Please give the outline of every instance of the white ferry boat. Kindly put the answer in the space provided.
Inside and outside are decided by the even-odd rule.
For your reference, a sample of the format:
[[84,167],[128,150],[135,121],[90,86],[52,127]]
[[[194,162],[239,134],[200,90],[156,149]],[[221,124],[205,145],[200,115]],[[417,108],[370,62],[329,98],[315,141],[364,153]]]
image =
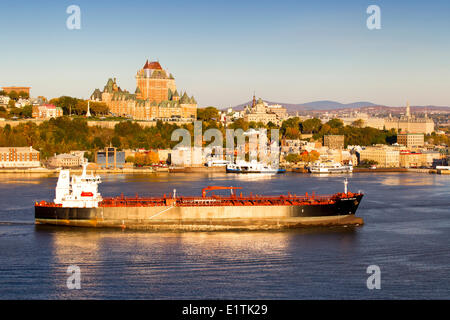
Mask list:
[[275,168],[269,165],[264,164],[255,160],[249,161],[251,162],[241,160],[234,163],[227,164],[226,171],[229,173],[255,173],[272,174],[285,173],[286,171],[285,169]]
[[351,162],[347,165],[343,165],[337,162],[329,161],[325,161],[327,162],[316,162],[309,166],[308,168],[309,172],[314,173],[350,173],[353,171],[353,167]]
[[209,167],[222,167],[227,166],[230,162],[226,160],[218,159],[211,159],[206,162],[206,166]]

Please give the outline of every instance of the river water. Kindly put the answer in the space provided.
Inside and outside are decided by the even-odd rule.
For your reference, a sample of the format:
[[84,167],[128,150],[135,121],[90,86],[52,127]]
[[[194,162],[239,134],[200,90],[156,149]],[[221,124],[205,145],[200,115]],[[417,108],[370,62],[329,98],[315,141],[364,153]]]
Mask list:
[[[450,176],[410,173],[354,173],[349,176],[349,191],[363,191],[365,196],[357,212],[365,221],[365,225],[360,227],[311,228],[286,231],[248,232],[162,232],[35,226],[33,206],[35,200],[52,200],[57,177],[0,174],[0,299],[311,299],[450,299]],[[128,195],[147,195],[156,196],[171,193],[174,187],[179,195],[200,195],[202,187],[209,185],[242,186],[244,191],[261,194],[301,193],[314,191],[321,194],[329,194],[343,191],[343,175],[319,176],[292,173],[263,178],[225,174],[116,175],[102,176],[101,192],[103,196]],[[368,277],[367,267],[374,264],[380,268],[381,289],[368,290],[366,282]],[[77,265],[81,273],[81,290],[67,289],[68,266]]]

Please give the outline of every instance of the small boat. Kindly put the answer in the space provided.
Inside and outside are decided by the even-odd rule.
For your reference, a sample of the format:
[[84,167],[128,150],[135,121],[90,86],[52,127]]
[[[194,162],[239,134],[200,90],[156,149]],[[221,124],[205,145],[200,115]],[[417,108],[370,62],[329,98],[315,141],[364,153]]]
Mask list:
[[275,168],[269,165],[264,164],[255,160],[250,161],[242,161],[242,160],[235,163],[227,164],[226,171],[229,173],[253,173],[270,174],[274,174],[285,173],[287,170],[280,168]]
[[308,168],[309,172],[314,173],[350,173],[353,171],[353,167],[351,163],[347,165],[343,165],[340,163],[331,161],[328,161],[324,162],[316,162],[309,166]]

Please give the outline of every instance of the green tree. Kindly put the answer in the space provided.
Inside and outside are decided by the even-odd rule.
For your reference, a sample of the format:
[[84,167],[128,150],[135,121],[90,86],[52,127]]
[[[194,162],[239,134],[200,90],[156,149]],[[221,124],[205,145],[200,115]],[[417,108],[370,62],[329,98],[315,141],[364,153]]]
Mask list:
[[112,140],[111,141],[111,145],[112,143],[113,147],[120,148],[121,146],[121,142],[119,137],[117,136],[113,136]]
[[198,108],[197,111],[197,119],[202,121],[219,120],[219,111],[217,108],[210,106],[209,107],[203,108]]
[[32,105],[27,105],[22,108],[22,113],[21,113],[24,117],[29,118],[33,117],[32,116]]
[[292,153],[288,154],[285,158],[286,161],[292,163],[297,163],[301,161],[301,159],[300,155]]
[[240,128],[241,129],[244,131],[247,131],[249,128],[249,123],[242,118],[239,118],[228,126],[231,129],[235,129],[235,130]]
[[105,148],[105,144],[101,139],[100,137],[95,137],[93,141],[93,144],[95,148],[101,149]]
[[9,92],[8,97],[9,95],[10,99],[17,101],[19,97],[18,93],[17,92],[13,90],[14,91]]
[[342,120],[337,118],[334,118],[330,120],[326,123],[332,128],[343,128],[344,126],[344,124]]
[[357,119],[359,120],[356,120],[352,122],[352,126],[359,128],[362,128],[364,125],[364,121],[361,119]]
[[60,96],[62,97],[52,99],[50,100],[50,104],[52,104],[63,109],[63,114],[68,115],[74,113],[76,113],[77,107],[78,99],[73,97],[67,96]]
[[96,115],[104,115],[108,114],[109,110],[108,106],[103,102],[90,102],[90,110],[91,114]]
[[302,133],[315,133],[319,132],[320,129],[322,124],[320,119],[316,118],[311,118],[313,119],[308,119],[302,122]]
[[19,97],[24,99],[28,99],[29,98],[29,94],[28,93],[24,91],[20,91],[18,94]]
[[275,129],[280,127],[274,123],[270,121],[267,123],[267,129]]

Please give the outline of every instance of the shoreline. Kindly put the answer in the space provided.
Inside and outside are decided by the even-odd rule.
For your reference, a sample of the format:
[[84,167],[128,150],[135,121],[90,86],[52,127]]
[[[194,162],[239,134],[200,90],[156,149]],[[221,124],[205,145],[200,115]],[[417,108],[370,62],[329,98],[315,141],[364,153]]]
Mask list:
[[[181,167],[179,168],[159,168],[155,170],[151,168],[139,169],[140,168],[132,169],[128,168],[124,169],[96,169],[88,170],[95,174],[154,174],[163,173],[167,174],[188,173],[227,173],[224,167]],[[355,168],[352,173],[388,173],[392,172],[401,173],[417,173],[440,174],[439,170],[435,169],[402,168],[379,168],[375,169],[363,168]],[[34,168],[0,168],[0,175],[9,173],[18,174],[47,174],[51,175],[59,173],[60,169]],[[336,175],[332,173],[316,174],[312,174],[308,172],[299,171],[294,168],[286,168],[287,173],[305,174],[318,176],[323,175]],[[79,168],[74,169],[70,169],[71,173],[81,173],[83,169]],[[441,174],[445,174],[445,172],[441,172]]]

